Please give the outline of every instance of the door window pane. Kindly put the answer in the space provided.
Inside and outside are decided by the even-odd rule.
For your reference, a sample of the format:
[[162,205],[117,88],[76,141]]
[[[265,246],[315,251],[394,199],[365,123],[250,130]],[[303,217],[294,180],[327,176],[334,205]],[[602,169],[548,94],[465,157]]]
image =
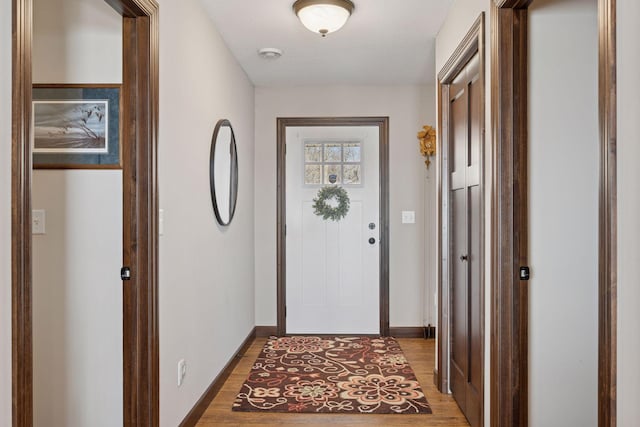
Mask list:
[[305,162],[318,163],[322,162],[322,144],[305,144]]
[[344,184],[351,184],[355,185],[357,184],[361,184],[361,177],[360,173],[361,171],[361,167],[358,163],[358,165],[343,165],[344,176],[343,180]]
[[322,183],[321,174],[321,165],[305,165],[305,184],[313,185],[317,185]]
[[361,148],[359,143],[348,143],[344,145],[344,162],[350,162],[348,163],[357,162],[361,162]]
[[326,144],[325,146],[324,161],[327,162],[342,162],[342,144]]

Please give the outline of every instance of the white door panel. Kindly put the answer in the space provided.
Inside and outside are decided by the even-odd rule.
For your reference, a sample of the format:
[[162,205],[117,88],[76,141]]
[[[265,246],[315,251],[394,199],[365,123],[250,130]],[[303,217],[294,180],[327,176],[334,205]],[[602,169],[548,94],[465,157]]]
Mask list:
[[[379,147],[377,127],[292,127],[287,129],[286,196],[287,257],[286,261],[287,333],[368,334],[379,334],[380,253],[379,246]],[[304,141],[350,142],[357,141],[361,143],[361,185],[341,185],[349,193],[350,207],[348,214],[339,221],[324,220],[313,212],[313,201],[322,185],[306,185],[304,174]],[[375,244],[368,243],[369,238],[375,238]],[[375,224],[375,229],[369,229],[369,223]]]

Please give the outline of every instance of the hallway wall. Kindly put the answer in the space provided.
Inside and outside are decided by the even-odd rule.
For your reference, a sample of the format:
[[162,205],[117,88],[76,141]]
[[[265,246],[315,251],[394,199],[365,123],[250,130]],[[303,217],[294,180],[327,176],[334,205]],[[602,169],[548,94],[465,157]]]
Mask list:
[[640,157],[640,145],[638,141],[638,117],[640,117],[640,86],[638,79],[640,72],[640,52],[636,41],[640,39],[640,2],[617,1],[617,44],[618,50],[617,87],[618,141],[618,287],[618,373],[617,377],[618,389],[618,427],[640,426],[640,406],[637,401],[640,394],[640,367],[638,363],[638,355],[640,351],[640,334],[638,330],[640,323],[640,311],[637,306],[640,301],[640,235],[640,169],[637,164]]
[[[256,289],[256,324],[272,326],[276,324],[276,117],[389,116],[390,130],[390,322],[391,327],[410,326],[422,326],[425,309],[425,224],[434,220],[425,216],[425,196],[427,189],[427,172],[420,154],[416,133],[425,124],[435,124],[434,86],[391,86],[381,87],[359,86],[299,87],[256,88],[256,138],[255,215],[256,245],[255,251],[256,267],[255,275]],[[416,211],[416,224],[401,224],[401,213],[404,209]]]
[[[254,88],[225,45],[199,0],[160,0],[160,88],[159,173],[160,208],[164,210],[164,234],[160,236],[160,308],[160,404],[161,426],[172,427],[179,424],[232,357],[255,325],[254,316]],[[228,228],[217,225],[212,207],[209,185],[209,157],[212,132],[217,121],[223,118],[229,119],[234,129],[238,148],[239,181],[238,200],[235,216]],[[177,387],[177,367],[179,359],[186,359],[187,373],[182,387]]]
[[529,105],[529,262],[531,267],[529,320],[529,419],[531,427],[560,425],[589,427],[597,425],[597,352],[598,204],[598,32],[596,0],[535,0],[530,8]]

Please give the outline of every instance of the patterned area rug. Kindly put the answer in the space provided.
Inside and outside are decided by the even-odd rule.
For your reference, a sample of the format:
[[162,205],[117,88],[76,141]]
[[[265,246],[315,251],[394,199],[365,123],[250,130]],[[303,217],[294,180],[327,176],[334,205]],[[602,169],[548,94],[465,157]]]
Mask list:
[[279,338],[271,337],[262,350],[233,405],[234,411],[258,411],[324,413],[366,413],[385,414],[389,413],[430,414],[431,410],[422,390],[397,341],[393,338],[370,338],[364,337],[330,338],[293,336]]

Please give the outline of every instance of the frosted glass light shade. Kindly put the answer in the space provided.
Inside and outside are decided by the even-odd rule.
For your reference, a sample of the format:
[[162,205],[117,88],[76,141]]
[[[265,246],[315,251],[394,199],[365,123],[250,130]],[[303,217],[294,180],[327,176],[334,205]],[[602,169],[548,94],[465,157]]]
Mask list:
[[306,28],[313,32],[321,34],[323,37],[327,34],[338,30],[344,25],[350,16],[354,6],[352,2],[347,0],[297,0],[293,6],[294,10],[298,17]]

